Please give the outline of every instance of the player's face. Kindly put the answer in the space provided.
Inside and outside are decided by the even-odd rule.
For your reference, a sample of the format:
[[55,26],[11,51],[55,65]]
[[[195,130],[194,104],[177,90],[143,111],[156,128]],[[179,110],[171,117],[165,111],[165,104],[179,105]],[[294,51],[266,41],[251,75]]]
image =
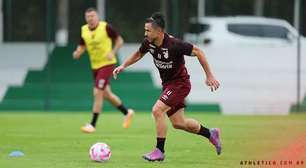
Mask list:
[[93,11],[89,12],[86,12],[85,15],[85,19],[90,28],[95,28],[97,25],[99,21],[99,18],[97,12]]
[[149,42],[153,42],[158,38],[159,32],[158,28],[154,28],[152,25],[152,23],[146,23],[144,29],[145,29],[145,33],[144,34],[145,38],[147,38]]

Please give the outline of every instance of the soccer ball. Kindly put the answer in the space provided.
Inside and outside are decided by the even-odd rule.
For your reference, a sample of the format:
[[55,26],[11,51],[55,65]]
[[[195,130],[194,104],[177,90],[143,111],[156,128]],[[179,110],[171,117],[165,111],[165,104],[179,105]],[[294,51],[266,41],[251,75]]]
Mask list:
[[103,143],[99,142],[91,146],[90,150],[89,151],[90,159],[94,161],[101,162],[103,162],[109,160],[111,156],[111,151],[109,146],[105,143]]

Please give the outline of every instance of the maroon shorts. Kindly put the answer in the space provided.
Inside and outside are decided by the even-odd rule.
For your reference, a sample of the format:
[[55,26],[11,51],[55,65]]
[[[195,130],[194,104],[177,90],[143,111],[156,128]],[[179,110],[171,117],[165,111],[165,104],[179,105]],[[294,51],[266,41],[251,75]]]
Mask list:
[[167,114],[169,117],[175,113],[180,109],[186,107],[185,103],[185,99],[188,95],[191,89],[191,87],[190,80],[187,78],[183,78],[185,79],[179,79],[172,81],[169,82],[163,85],[163,91],[159,99],[161,101],[167,105],[171,107],[171,108],[168,112],[167,110]]
[[105,88],[109,83],[109,81],[112,75],[113,69],[114,71],[115,65],[113,64],[111,65],[104,66],[98,69],[94,70],[93,71],[93,75],[95,83],[95,86],[96,88],[104,90]]

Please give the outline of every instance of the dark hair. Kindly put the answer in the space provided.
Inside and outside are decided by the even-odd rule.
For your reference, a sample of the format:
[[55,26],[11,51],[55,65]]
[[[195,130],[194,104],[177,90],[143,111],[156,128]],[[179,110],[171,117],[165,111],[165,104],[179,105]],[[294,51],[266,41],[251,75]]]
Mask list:
[[85,13],[88,13],[93,11],[97,12],[97,9],[93,7],[90,7],[86,9]]
[[155,27],[161,27],[159,28],[164,29],[165,27],[165,20],[163,15],[159,12],[156,12],[152,14],[151,17],[150,17],[146,19],[146,23],[153,23],[151,24]]

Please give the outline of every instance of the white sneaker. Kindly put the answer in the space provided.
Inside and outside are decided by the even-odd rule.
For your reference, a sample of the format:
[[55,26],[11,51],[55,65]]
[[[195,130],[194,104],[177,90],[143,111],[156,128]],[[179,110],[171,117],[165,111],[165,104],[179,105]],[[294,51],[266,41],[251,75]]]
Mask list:
[[81,131],[85,133],[94,133],[96,130],[96,128],[90,124],[87,123],[85,126],[81,127]]

